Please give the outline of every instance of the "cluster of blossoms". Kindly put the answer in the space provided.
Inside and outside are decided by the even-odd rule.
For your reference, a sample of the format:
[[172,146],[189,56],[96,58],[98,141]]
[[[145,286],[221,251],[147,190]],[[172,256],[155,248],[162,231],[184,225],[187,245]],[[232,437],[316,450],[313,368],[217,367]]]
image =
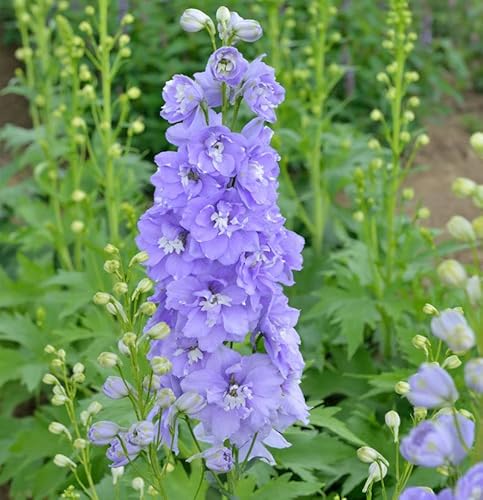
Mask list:
[[[424,309],[426,313],[434,315],[431,322],[431,333],[448,347],[447,356],[441,365],[436,361],[429,338],[417,334],[413,339],[413,346],[425,352],[426,360],[419,368],[418,372],[405,381],[397,382],[395,389],[398,394],[404,395],[414,408],[414,419],[415,425],[405,437],[399,438],[401,420],[397,412],[392,410],[385,414],[385,422],[391,432],[400,452],[407,464],[405,472],[400,476],[398,463],[397,477],[402,479],[396,486],[396,491],[401,491],[410,477],[411,470],[415,466],[437,469],[440,473],[453,479],[453,488],[446,488],[436,495],[431,489],[424,487],[411,487],[404,490],[399,498],[403,500],[479,500],[483,498],[483,462],[478,463],[468,470],[464,476],[458,478],[458,468],[467,456],[478,451],[472,452],[476,432],[474,416],[464,409],[455,409],[460,396],[454,382],[447,370],[458,368],[463,364],[457,354],[462,355],[473,349],[476,343],[475,334],[460,309],[449,309],[439,312],[434,306],[427,304]],[[358,458],[369,465],[369,473],[363,492],[367,492],[375,482],[383,481],[390,464],[376,449],[365,446],[358,450]],[[464,378],[472,400],[477,405],[483,394],[483,357],[469,359],[464,365]],[[429,409],[435,411],[431,418],[427,418]]]
[[[295,328],[299,312],[289,306],[282,286],[293,285],[293,271],[302,267],[303,238],[284,228],[284,220],[277,205],[278,154],[270,145],[272,131],[264,122],[275,122],[275,108],[284,100],[284,90],[275,79],[274,69],[264,63],[262,56],[249,63],[234,45],[238,40],[254,41],[262,35],[260,25],[222,7],[217,11],[218,31],[223,44],[210,57],[205,70],[193,76],[176,75],[164,86],[161,116],[172,124],[165,135],[178,150],[159,153],[155,158],[158,169],[152,178],[155,204],[140,218],[137,245],[148,257],[145,264],[155,289],[150,303],[157,308],[144,330],[151,342],[148,356],[154,375],[146,384],[155,397],[155,403],[147,416],[127,430],[105,421],[91,427],[90,439],[98,444],[109,444],[108,456],[114,467],[122,466],[152,443],[163,444],[177,453],[178,422],[186,415],[199,422],[194,430],[197,440],[210,444],[200,455],[207,467],[216,472],[228,472],[237,460],[244,463],[253,456],[274,463],[267,447],[289,446],[280,433],[296,421],[306,421],[308,413],[299,385],[304,364],[299,349],[300,340]],[[188,9],[181,18],[181,25],[188,31],[207,30],[215,46],[215,25],[207,15],[195,9]],[[110,398],[127,397],[140,389],[128,386],[122,377],[109,377],[103,390]],[[239,132],[235,131],[239,110],[244,106],[243,112],[256,114]]]

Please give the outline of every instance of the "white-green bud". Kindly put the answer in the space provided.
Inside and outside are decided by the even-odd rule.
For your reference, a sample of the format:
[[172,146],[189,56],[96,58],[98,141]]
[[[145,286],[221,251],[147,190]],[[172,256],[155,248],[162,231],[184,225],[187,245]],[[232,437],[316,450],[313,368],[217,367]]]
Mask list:
[[154,373],[161,376],[170,373],[172,369],[172,364],[168,358],[160,356],[154,356],[151,360],[151,366]]
[[78,362],[73,367],[73,373],[76,374],[82,373],[85,371],[85,367],[82,363]]
[[448,222],[446,227],[451,236],[457,240],[468,243],[474,242],[476,240],[476,236],[472,224],[464,217],[456,215],[452,217]]
[[465,268],[457,260],[449,259],[444,261],[439,265],[437,269],[437,273],[441,281],[446,285],[457,288],[465,288],[467,280],[467,276]]
[[474,275],[467,280],[466,287],[466,292],[471,304],[475,306],[480,303],[482,296],[481,280],[478,275]]
[[394,441],[396,444],[399,440],[399,429],[401,421],[399,414],[393,410],[389,410],[385,415],[385,423],[392,433],[394,438]]
[[378,451],[371,447],[367,446],[362,446],[357,451],[357,456],[360,461],[364,463],[382,462],[383,463],[388,464],[388,462]]
[[398,381],[400,382],[397,382],[394,388],[395,392],[400,395],[404,395],[408,393],[410,390],[410,386],[407,382],[403,381]]
[[147,331],[147,335],[151,338],[157,340],[161,340],[165,338],[169,335],[171,330],[170,329],[169,325],[165,322],[159,322],[152,327]]
[[47,344],[44,348],[44,352],[48,354],[52,354],[56,353],[56,351],[55,347],[49,344]]
[[376,121],[380,121],[383,119],[383,115],[382,113],[379,109],[375,109],[371,111],[370,116],[371,120]]
[[111,295],[107,293],[103,292],[98,292],[94,295],[93,300],[93,302],[98,305],[104,305],[108,304],[111,300]]
[[43,376],[42,381],[43,383],[47,385],[54,385],[59,383],[57,378],[52,374],[48,373],[47,373]]
[[366,493],[373,483],[380,481],[386,476],[388,468],[386,464],[379,462],[374,462],[369,465],[369,470],[368,477],[364,486],[362,490],[363,493]]
[[450,369],[455,369],[461,366],[462,363],[460,359],[457,355],[451,355],[445,359],[442,364],[442,368]]
[[121,20],[121,24],[124,25],[128,25],[133,23],[135,19],[133,15],[130,13],[126,13]]
[[428,350],[431,345],[429,339],[426,337],[422,335],[416,334],[412,339],[412,345],[417,349],[423,350],[426,354],[428,354]]
[[113,289],[114,293],[115,293],[118,295],[122,295],[128,292],[128,284],[124,282],[118,282],[114,284]]
[[52,398],[51,401],[52,405],[57,406],[62,406],[66,403],[68,399],[66,396],[62,395],[55,394]]
[[415,420],[418,422],[423,420],[426,418],[428,411],[426,408],[422,407],[414,407],[413,413],[414,415]]
[[73,445],[75,449],[81,450],[86,448],[87,446],[87,442],[85,439],[81,438],[78,438],[74,440]]
[[119,479],[124,473],[124,467],[122,466],[118,467],[115,467],[111,468],[112,480],[113,485],[116,485]]
[[83,232],[85,228],[85,225],[83,221],[78,220],[74,220],[71,224],[71,231],[75,234],[79,234]]
[[63,434],[64,434],[70,439],[71,439],[71,435],[69,431],[66,426],[58,422],[53,422],[49,423],[48,429],[50,433],[58,435]]
[[123,335],[122,339],[123,343],[127,346],[134,346],[136,343],[137,337],[135,333],[133,332],[127,332]]
[[99,413],[102,409],[103,408],[102,404],[97,401],[94,401],[90,403],[87,409],[87,412],[91,415],[95,415]]
[[118,255],[119,253],[119,249],[115,246],[109,243],[105,245],[104,250],[107,254],[114,255]]
[[157,308],[155,304],[152,302],[144,302],[139,308],[139,312],[147,316],[151,316],[155,313]]
[[62,454],[56,454],[53,460],[53,463],[57,466],[63,468],[67,467],[72,468],[76,468],[76,464],[69,458]]
[[74,203],[79,203],[85,200],[86,196],[87,196],[85,192],[81,190],[77,189],[72,192],[71,197],[72,201],[76,202]]
[[132,87],[128,89],[126,93],[128,97],[130,100],[134,100],[138,99],[141,95],[141,92],[139,88],[137,87]]
[[455,179],[452,185],[452,190],[455,195],[460,198],[465,198],[473,195],[475,191],[477,185],[474,181],[468,178],[463,177],[459,177]]
[[142,493],[144,491],[144,487],[145,485],[144,480],[140,477],[135,477],[132,481],[131,485],[133,489]]
[[118,357],[115,353],[111,352],[103,352],[98,356],[97,360],[100,366],[104,367],[105,368],[112,368],[116,366],[119,362],[119,358]]
[[118,260],[112,259],[110,260],[105,261],[103,268],[105,272],[112,274],[117,272],[118,271],[120,267],[120,263]]
[[133,256],[129,263],[129,267],[133,266],[133,265],[147,261],[149,257],[147,253],[148,252],[142,251]]
[[197,32],[208,27],[214,32],[215,31],[213,22],[209,16],[202,11],[198,9],[193,8],[189,8],[184,11],[180,19],[180,24],[183,30],[189,32]]
[[139,294],[147,293],[152,290],[153,286],[153,282],[148,278],[143,278],[138,284],[134,292],[133,293],[133,298],[134,298]]
[[438,309],[434,306],[432,304],[426,303],[423,307],[423,313],[424,313],[428,315],[438,315],[439,313]]
[[476,132],[471,136],[470,140],[470,144],[473,149],[477,155],[483,158],[483,132]]

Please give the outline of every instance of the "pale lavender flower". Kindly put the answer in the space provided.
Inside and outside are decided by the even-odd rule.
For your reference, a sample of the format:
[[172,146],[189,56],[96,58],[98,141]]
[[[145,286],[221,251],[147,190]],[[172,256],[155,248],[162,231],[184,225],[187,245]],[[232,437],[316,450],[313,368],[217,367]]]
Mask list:
[[112,399],[121,399],[128,396],[129,392],[133,392],[132,386],[128,383],[124,382],[121,377],[113,376],[108,376],[103,386],[103,391],[106,396]]
[[127,436],[127,439],[131,444],[142,447],[148,446],[151,442],[152,443],[155,437],[155,425],[153,422],[146,420],[134,423],[129,429]]
[[479,358],[473,359],[467,362],[464,369],[465,379],[466,384],[470,389],[479,394],[483,394],[483,358]]
[[452,406],[459,396],[452,378],[445,370],[435,363],[423,363],[420,367],[417,374],[410,377],[408,381],[411,390],[405,395],[414,407],[435,408]]
[[432,319],[431,324],[432,333],[437,337],[444,341],[453,352],[458,353],[463,353],[475,346],[475,335],[465,318],[460,312],[453,309],[446,309]]
[[218,81],[224,82],[231,86],[238,86],[242,81],[248,68],[248,63],[239,51],[233,47],[223,47],[216,50],[210,57],[208,61],[208,66],[214,79]]
[[454,500],[483,500],[483,462],[479,462],[467,471],[465,475],[458,480],[456,487]]
[[141,451],[141,447],[130,443],[127,437],[127,433],[120,433],[118,437],[114,438],[111,442],[106,454],[107,458],[111,461],[110,467],[114,468],[126,465],[135,459]]
[[438,494],[435,494],[430,488],[422,487],[410,487],[403,491],[398,500],[454,500],[453,494],[449,488],[442,491]]
[[[467,454],[466,449],[471,448],[474,440],[475,425],[473,421],[457,413],[457,417],[450,415],[443,415],[433,421],[424,421],[410,431],[408,436],[402,439],[401,444],[401,453],[406,460],[413,464],[425,467],[438,467],[444,465],[457,465],[464,459]],[[455,424],[455,418],[457,419],[460,432],[457,431]],[[459,433],[461,433],[465,446],[460,440]]]
[[169,122],[174,123],[192,118],[197,109],[200,105],[203,99],[203,90],[197,82],[184,75],[175,75],[172,79],[166,83],[163,92],[163,97],[165,103],[161,110],[161,116]]
[[109,444],[116,435],[121,431],[121,427],[115,423],[110,421],[100,421],[93,424],[89,429],[88,433],[88,437],[89,441],[96,445],[105,445]]
[[231,450],[224,446],[215,446],[192,456],[187,459],[188,463],[198,458],[203,458],[207,468],[215,472],[222,473],[229,472],[233,467],[233,458]]

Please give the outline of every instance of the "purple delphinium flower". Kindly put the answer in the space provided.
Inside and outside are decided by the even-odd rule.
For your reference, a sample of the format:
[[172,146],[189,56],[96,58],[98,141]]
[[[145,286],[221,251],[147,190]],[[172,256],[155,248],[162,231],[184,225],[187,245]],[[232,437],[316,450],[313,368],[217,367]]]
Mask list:
[[[457,418],[452,415],[443,415],[433,421],[424,421],[410,431],[408,436],[402,439],[401,444],[401,453],[406,460],[413,464],[425,467],[438,467],[444,465],[458,465],[465,457],[468,449],[472,446],[474,439],[475,426],[473,421],[457,413]],[[459,431],[456,428],[455,422],[456,418],[458,423]],[[464,445],[460,440],[460,435]]]
[[466,384],[470,389],[479,394],[483,394],[483,358],[479,357],[471,360],[467,362],[464,369],[465,379]]
[[121,399],[128,396],[129,392],[133,392],[134,389],[120,377],[114,376],[108,376],[103,386],[103,391],[105,395],[111,399]]
[[205,462],[206,467],[214,472],[223,473],[229,472],[233,467],[233,460],[232,451],[228,448],[224,446],[214,446],[187,459],[187,463],[199,458],[203,458]]
[[437,498],[436,494],[429,488],[423,487],[410,487],[403,491],[399,497],[399,500],[436,500]]
[[285,91],[283,87],[276,82],[274,69],[261,61],[261,57],[253,61],[249,66],[245,76],[245,82],[241,90],[244,100],[250,109],[256,114],[268,122],[276,122],[275,110],[285,97]]
[[231,86],[236,86],[240,84],[243,79],[248,68],[248,63],[239,51],[233,47],[221,47],[211,55],[208,61],[208,66],[214,79],[217,81],[224,82]]
[[89,429],[88,434],[88,438],[90,442],[96,445],[105,445],[109,444],[116,435],[121,431],[121,427],[115,423],[110,421],[98,421],[92,425]]
[[111,461],[110,467],[114,468],[126,465],[137,457],[141,451],[141,447],[130,443],[127,437],[127,433],[120,433],[118,437],[114,438],[111,442],[106,454],[107,458]]
[[449,374],[436,363],[423,363],[420,367],[417,374],[410,377],[408,381],[411,390],[405,395],[413,406],[428,408],[452,407],[459,396],[453,380]]
[[204,369],[193,372],[183,379],[181,384],[182,390],[197,392],[206,398],[207,406],[201,411],[200,418],[206,431],[221,441],[231,437],[239,431],[242,424],[256,432],[265,425],[270,423],[274,412],[280,405],[282,377],[278,373],[266,355],[256,354],[249,356],[242,356],[238,353],[225,347],[221,347],[218,351],[209,358]]
[[453,352],[458,353],[463,353],[475,346],[475,335],[465,318],[459,311],[452,309],[446,309],[432,319],[431,324],[432,334],[444,341]]
[[184,75],[175,75],[171,80],[167,82],[163,90],[163,97],[165,103],[161,110],[161,116],[169,122],[174,123],[191,118],[203,100],[203,90],[197,82]]
[[147,446],[154,441],[155,437],[155,426],[152,421],[146,420],[134,423],[129,429],[127,436],[127,440],[132,444],[141,447]]
[[483,462],[480,462],[468,470],[464,476],[459,479],[456,486],[454,500],[483,500]]

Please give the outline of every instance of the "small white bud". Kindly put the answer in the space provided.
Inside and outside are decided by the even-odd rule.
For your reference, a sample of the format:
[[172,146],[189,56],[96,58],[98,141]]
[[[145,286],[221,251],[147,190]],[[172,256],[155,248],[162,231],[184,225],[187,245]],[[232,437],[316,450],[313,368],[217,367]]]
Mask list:
[[383,119],[383,115],[381,111],[377,109],[374,109],[370,114],[370,116],[371,120],[376,121],[380,121]]
[[189,32],[197,32],[207,27],[211,28],[214,33],[214,26],[213,22],[209,16],[202,11],[198,9],[193,8],[189,8],[184,11],[180,19],[180,24],[183,30]]
[[451,236],[457,240],[468,243],[476,241],[476,236],[471,222],[464,217],[456,215],[452,217],[448,222],[446,227]]
[[460,359],[457,355],[451,355],[445,359],[442,364],[442,368],[450,369],[455,369],[459,367],[462,363]]
[[394,388],[395,392],[400,395],[404,395],[408,393],[410,390],[410,386],[407,382],[403,381],[398,381],[400,382],[397,382]]
[[119,270],[120,266],[120,262],[118,260],[112,259],[105,261],[105,262],[103,267],[106,272],[111,274],[115,273]]
[[382,480],[386,476],[387,472],[387,467],[384,463],[380,462],[375,462],[370,464],[369,469],[369,473],[368,478],[363,488],[362,493],[366,493],[369,487],[374,483]]
[[481,301],[482,293],[481,282],[480,277],[476,275],[471,277],[467,280],[466,287],[466,292],[469,299],[472,305],[477,305]]
[[452,185],[452,190],[454,194],[460,198],[465,198],[473,195],[477,186],[477,184],[472,180],[468,178],[463,177],[459,177],[455,179]]
[[103,408],[102,404],[97,401],[94,401],[90,403],[87,409],[87,412],[91,415],[95,415],[99,413],[102,409]]
[[43,383],[47,385],[54,385],[58,383],[59,383],[57,378],[52,374],[48,373],[47,373],[43,376],[42,381]]
[[444,260],[437,268],[437,273],[441,281],[446,285],[451,286],[457,288],[464,288],[467,280],[467,276],[465,268],[456,260],[452,259]]
[[115,467],[111,468],[112,480],[113,485],[116,485],[121,476],[124,474],[124,467],[122,466],[119,467]]
[[118,357],[115,353],[111,352],[103,352],[98,356],[97,360],[100,366],[104,367],[105,368],[112,368],[116,366],[119,362],[119,358]]
[[85,227],[85,225],[83,221],[78,220],[74,220],[71,224],[71,231],[75,234],[80,234],[84,231]]
[[219,23],[224,24],[226,24],[230,22],[231,18],[231,14],[229,10],[226,6],[221,6],[217,9],[216,14],[216,19]]
[[76,363],[73,367],[73,373],[76,374],[83,373],[85,370],[85,366],[81,363]]
[[149,257],[147,253],[148,252],[142,251],[133,256],[129,263],[129,267],[130,267],[138,263],[142,263],[148,260]]
[[418,422],[423,420],[426,418],[428,411],[426,408],[422,407],[415,407],[413,411],[414,416],[416,421]]
[[439,313],[438,309],[434,306],[432,304],[426,303],[423,308],[423,313],[424,313],[428,315],[438,315]]
[[393,410],[389,411],[385,414],[385,423],[389,429],[390,429],[393,434],[394,438],[394,442],[397,443],[399,439],[399,429],[401,422],[399,414],[396,411]]
[[56,353],[56,351],[55,347],[49,344],[44,347],[44,352],[48,354],[52,354]]
[[78,438],[74,440],[73,444],[74,448],[79,450],[84,449],[87,447],[87,442],[86,440],[81,438]]
[[362,446],[357,451],[357,456],[359,460],[365,463],[372,463],[376,461],[380,461],[384,463],[388,464],[388,462],[378,451],[371,447],[367,446]]
[[69,431],[66,426],[58,422],[51,422],[48,427],[49,432],[53,434],[59,435],[64,433],[70,439],[71,439],[71,435]]
[[54,464],[59,467],[63,468],[67,467],[72,468],[76,468],[76,464],[69,458],[62,454],[56,454],[53,460]]
[[141,95],[141,92],[139,88],[137,87],[132,87],[127,90],[127,95],[130,100],[134,100],[138,99]]
[[123,295],[128,292],[128,290],[129,288],[127,283],[123,282],[117,282],[113,287],[113,291],[118,295]]
[[151,360],[151,365],[153,372],[157,375],[165,375],[170,372],[171,372],[172,368],[172,364],[168,358],[160,356],[154,356]]
[[476,132],[471,136],[470,140],[470,144],[473,149],[477,154],[478,155],[483,158],[483,132]]
[[144,489],[145,484],[143,479],[140,477],[135,477],[132,481],[131,485],[134,490],[142,492]]
[[157,340],[161,340],[167,337],[170,333],[170,328],[168,324],[164,322],[159,322],[152,327],[147,331],[147,335],[151,338]]
[[93,300],[93,302],[98,305],[105,305],[109,303],[111,299],[111,295],[107,293],[102,292],[98,292],[94,295]]
[[54,395],[51,400],[52,405],[57,406],[62,406],[66,403],[68,399],[66,396],[60,395]]

